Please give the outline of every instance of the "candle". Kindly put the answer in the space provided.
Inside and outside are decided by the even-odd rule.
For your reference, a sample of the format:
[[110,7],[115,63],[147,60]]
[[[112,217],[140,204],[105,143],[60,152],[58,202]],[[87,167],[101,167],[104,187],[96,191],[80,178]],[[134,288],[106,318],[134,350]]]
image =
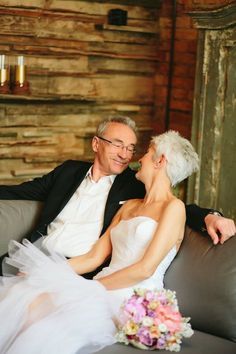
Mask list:
[[24,84],[26,77],[25,67],[24,62],[24,57],[22,56],[18,56],[16,70],[16,81],[18,81],[20,85],[21,88]]
[[24,64],[26,64],[25,57],[21,55],[20,55],[18,56],[17,56],[15,68],[14,83],[12,87],[12,93],[15,94],[23,94],[30,93],[29,88],[29,83],[27,80],[27,66]]
[[22,56],[18,56],[18,64],[19,66],[23,66],[24,64],[24,57]]
[[25,79],[25,67],[22,65],[20,65],[19,68],[19,80],[20,86],[23,86]]
[[5,86],[5,85],[9,80],[9,70],[7,66],[6,65],[5,55],[0,55],[0,86]]
[[0,55],[0,68],[3,69],[4,69],[5,63],[5,55]]

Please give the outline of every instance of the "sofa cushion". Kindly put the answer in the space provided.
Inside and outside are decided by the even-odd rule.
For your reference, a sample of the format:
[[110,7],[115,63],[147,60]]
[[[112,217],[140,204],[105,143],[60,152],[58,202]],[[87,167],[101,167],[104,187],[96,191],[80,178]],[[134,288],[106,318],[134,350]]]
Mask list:
[[214,245],[209,237],[188,229],[187,228],[184,240],[182,244],[179,252],[167,272],[165,278],[165,287],[176,291],[180,309],[184,316],[190,316],[192,326],[196,329],[236,341],[236,239],[234,236],[223,245]]
[[[187,339],[184,339],[181,348],[181,354],[236,354],[236,343],[232,342],[231,341],[198,331],[195,331],[193,336]],[[131,346],[127,346],[122,344],[116,344],[105,348],[96,353],[99,354],[141,354],[142,351]],[[167,350],[159,350],[154,353],[167,353]]]
[[0,232],[0,255],[1,255],[7,252],[7,247],[10,239],[20,240],[30,232],[34,227],[39,216],[40,212],[42,208],[42,203],[34,201],[14,200],[0,200],[0,221],[1,225]]

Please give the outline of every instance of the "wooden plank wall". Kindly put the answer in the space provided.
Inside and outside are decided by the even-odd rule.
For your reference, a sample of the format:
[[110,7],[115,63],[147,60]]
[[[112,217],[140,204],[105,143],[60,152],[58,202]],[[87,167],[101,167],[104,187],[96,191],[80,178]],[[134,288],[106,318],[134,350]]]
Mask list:
[[[0,183],[17,183],[47,172],[66,159],[93,159],[90,144],[96,125],[105,117],[111,114],[128,115],[136,120],[141,136],[137,158],[146,145],[153,128],[154,114],[154,79],[157,68],[158,12],[158,1],[121,1],[96,1],[38,0],[31,1],[25,0],[0,0],[0,54],[5,54],[12,70],[18,55],[23,55],[26,61],[30,86],[30,95],[20,96],[11,93],[0,95]],[[115,8],[126,10],[128,14],[128,26],[114,26],[108,24],[107,15],[110,9]]]

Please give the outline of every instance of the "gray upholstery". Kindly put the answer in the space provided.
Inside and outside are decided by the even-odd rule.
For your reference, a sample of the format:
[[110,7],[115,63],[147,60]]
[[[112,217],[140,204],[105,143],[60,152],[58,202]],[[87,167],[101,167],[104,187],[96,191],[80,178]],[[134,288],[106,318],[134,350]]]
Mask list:
[[[178,254],[174,261],[169,268],[165,277],[165,287],[176,291],[180,309],[184,316],[191,316],[191,323],[196,333],[190,339],[185,339],[182,346],[181,353],[190,354],[236,354],[236,237],[232,238],[223,245],[214,246],[208,237],[186,228],[185,237]],[[31,230],[39,216],[42,207],[41,203],[29,201],[6,201],[0,200],[0,255],[5,253],[9,239],[15,239],[19,240]],[[117,354],[140,353],[140,350],[132,347],[119,344],[105,348],[97,353],[104,354]]]
[[[193,336],[183,341],[180,353],[187,354],[236,354],[236,344],[225,339],[204,333],[203,332],[195,331]],[[130,346],[126,346],[121,344],[116,344],[105,348],[96,353],[99,354],[141,354],[142,352],[141,350],[134,348]],[[158,350],[153,353],[161,354],[172,353],[165,350]]]
[[20,241],[25,236],[32,230],[40,214],[41,209],[43,204],[39,202],[34,201],[10,200],[0,200],[0,255],[7,253],[7,248],[8,242],[12,239]]
[[181,251],[177,256],[166,275],[165,280],[165,287],[176,290],[179,305],[184,315],[190,316],[192,325],[199,330],[230,339],[236,341],[236,259],[235,255],[236,251],[236,237],[231,238],[225,244],[216,246],[211,242],[210,238],[198,234],[188,228]]

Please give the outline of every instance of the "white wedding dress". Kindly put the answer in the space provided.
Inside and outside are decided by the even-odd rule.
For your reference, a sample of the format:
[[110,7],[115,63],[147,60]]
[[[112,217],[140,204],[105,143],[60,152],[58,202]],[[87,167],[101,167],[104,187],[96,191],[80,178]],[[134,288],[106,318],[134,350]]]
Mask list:
[[[154,232],[157,226],[157,222],[151,218],[139,216],[128,220],[123,220],[111,231],[111,237],[113,248],[112,258],[109,267],[104,268],[93,280],[87,280],[75,273],[67,263],[65,258],[49,251],[43,252],[26,240],[21,244],[11,240],[9,247],[9,258],[7,262],[19,268],[27,276],[0,277],[0,317],[1,321],[0,342],[0,354],[84,354],[96,352],[105,346],[113,344],[115,340],[114,335],[116,331],[114,320],[124,299],[130,296],[133,288],[127,288],[118,290],[108,291],[99,283],[98,279],[130,265],[139,260],[143,255],[152,238]],[[163,288],[163,275],[177,253],[174,247],[161,262],[153,276],[135,286],[147,288]],[[35,305],[34,299],[41,300]]]

